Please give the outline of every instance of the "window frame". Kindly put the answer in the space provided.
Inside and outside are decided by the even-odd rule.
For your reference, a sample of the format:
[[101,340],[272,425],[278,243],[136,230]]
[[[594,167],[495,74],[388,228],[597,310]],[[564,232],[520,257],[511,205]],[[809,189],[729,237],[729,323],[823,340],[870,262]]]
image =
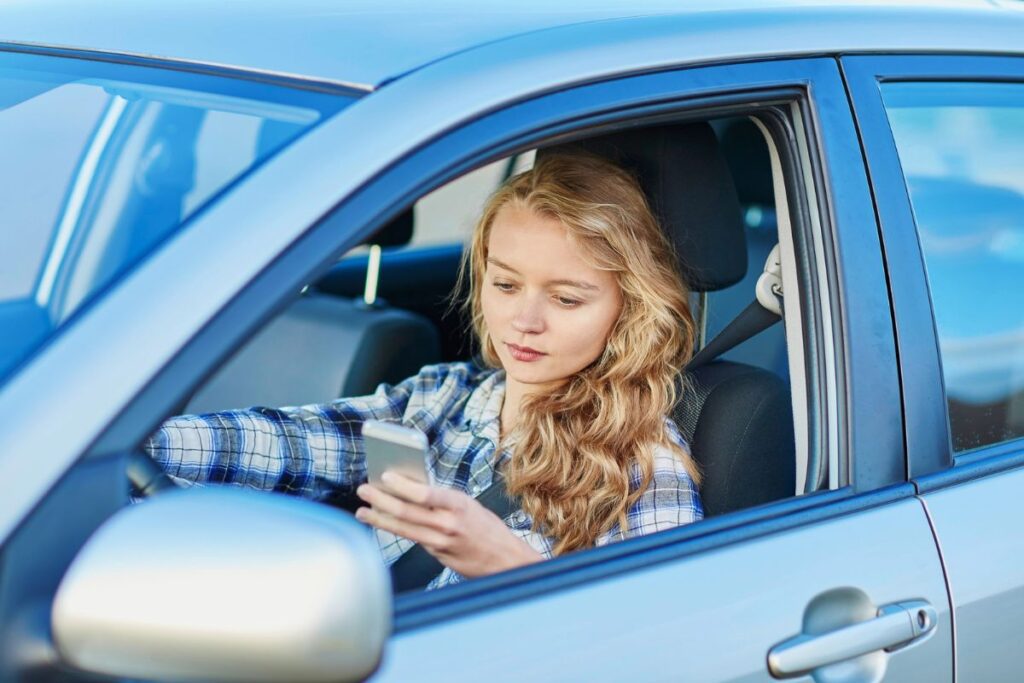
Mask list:
[[[99,456],[124,442],[140,442],[196,384],[249,335],[287,305],[303,284],[325,274],[339,257],[429,191],[471,169],[518,151],[564,139],[585,129],[589,135],[614,121],[635,121],[642,117],[707,118],[741,107],[763,106],[767,98],[791,104],[804,132],[778,131],[789,146],[804,141],[803,158],[794,146],[790,161],[801,166],[801,181],[813,187],[817,204],[805,208],[816,213],[820,227],[814,240],[796,248],[813,251],[816,258],[801,258],[801,267],[811,270],[811,285],[801,291],[814,300],[804,313],[807,363],[820,368],[827,350],[834,358],[832,395],[825,394],[825,380],[811,386],[822,409],[832,411],[832,425],[811,435],[824,454],[834,453],[848,485],[725,515],[697,524],[598,548],[431,593],[401,595],[396,601],[395,632],[651,565],[886,504],[914,494],[905,482],[902,424],[896,419],[877,426],[871,409],[879,405],[898,405],[898,386],[880,244],[864,235],[877,236],[877,227],[846,93],[834,58],[776,60],[664,70],[569,87],[485,113],[406,154],[337,205],[335,209],[284,250],[170,361],[94,444],[89,455]],[[817,307],[826,303],[833,333],[825,334]],[[795,220],[803,207],[790,207]],[[800,242],[813,237],[798,230]],[[790,203],[798,199],[787,184]]]
[[[825,455],[832,448],[844,473],[843,487],[786,499],[649,536],[629,540],[474,581],[437,592],[402,594],[396,598],[394,630],[399,633],[480,609],[535,596],[655,563],[706,551],[896,500],[912,493],[912,488],[900,485],[905,474],[902,462],[886,462],[885,449],[876,447],[894,434],[876,433],[874,446],[864,444],[867,437],[839,424],[845,418],[866,425],[868,400],[858,411],[853,404],[864,396],[851,396],[844,380],[851,370],[838,369],[836,396],[825,397],[824,381],[809,385],[809,405],[822,405],[832,399],[837,409],[836,440],[830,443],[828,434],[808,434]],[[840,329],[851,321],[843,316],[843,305],[855,309],[855,314],[876,315],[860,305],[872,297],[838,299],[842,276],[833,265],[838,241],[862,257],[872,247],[852,235],[864,214],[853,206],[859,189],[868,198],[865,175],[858,186],[857,172],[864,173],[848,111],[817,111],[812,92],[825,93],[847,104],[840,80],[830,81],[834,61],[813,60],[780,60],[729,66],[692,68],[660,75],[675,78],[677,94],[657,104],[672,121],[721,115],[715,108],[749,106],[771,99],[772,94],[790,93],[809,146],[810,168],[800,168],[800,181],[814,184],[821,227],[821,244],[812,245],[805,192],[786,184],[801,269],[824,272],[802,272],[801,285],[814,287],[819,278],[829,278],[828,291],[813,294],[829,298],[835,333],[827,340],[816,306],[804,306],[805,365],[822,367],[823,345],[834,342],[838,359],[850,358],[849,344],[856,341]],[[840,158],[849,150],[859,163],[852,165],[821,157],[821,139],[830,137],[818,116],[835,116],[830,122],[840,128],[843,116],[850,123],[848,145],[836,143],[831,151]],[[795,143],[801,136],[778,119],[773,130],[776,145],[782,138],[792,144],[782,163],[788,180],[801,164]],[[616,79],[617,97],[624,99],[645,88],[641,76]],[[522,138],[505,152],[514,153],[552,140],[550,132],[542,138]],[[516,115],[522,118],[531,105],[544,108],[546,99],[567,96],[568,90],[521,105]],[[876,295],[888,302],[881,274],[880,248],[874,243],[878,272]],[[893,366],[884,367],[885,352],[875,358],[875,378],[892,371],[896,359],[893,347]],[[614,112],[618,119],[636,120],[646,105],[634,103],[632,118],[622,106]],[[807,252],[823,250],[828,262],[822,270],[816,268]],[[827,184],[821,176],[826,165],[845,182]],[[902,433],[889,453],[902,455]],[[836,216],[841,213],[846,230],[839,234]],[[576,116],[571,123],[579,135],[582,117]],[[875,225],[869,205],[866,219]],[[857,442],[858,462],[851,456]],[[499,120],[492,126],[501,130],[504,122]]]
[[1024,439],[1020,438],[985,446],[960,455],[954,453],[938,337],[924,257],[900,160],[883,102],[880,85],[886,82],[939,82],[1018,83],[1024,87],[1024,57],[971,55],[893,55],[885,56],[842,56],[841,65],[855,112],[876,205],[894,313],[907,441],[906,446],[908,475],[922,493],[992,473],[1024,465]]

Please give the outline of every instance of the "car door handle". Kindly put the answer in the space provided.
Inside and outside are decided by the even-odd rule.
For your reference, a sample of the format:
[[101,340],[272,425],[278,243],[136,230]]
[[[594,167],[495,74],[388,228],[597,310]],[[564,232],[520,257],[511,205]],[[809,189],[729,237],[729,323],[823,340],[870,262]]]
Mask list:
[[880,649],[894,650],[930,633],[935,629],[937,618],[935,610],[928,602],[916,600],[887,605],[880,608],[875,618],[860,622],[820,635],[801,634],[776,645],[768,652],[768,668],[772,676],[780,679],[801,676],[821,667],[867,654]]

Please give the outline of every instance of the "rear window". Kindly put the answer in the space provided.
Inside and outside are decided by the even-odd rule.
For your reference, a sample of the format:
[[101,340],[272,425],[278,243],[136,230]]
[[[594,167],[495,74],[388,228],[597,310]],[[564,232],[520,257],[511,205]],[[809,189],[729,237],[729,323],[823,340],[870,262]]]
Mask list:
[[350,98],[193,73],[0,51],[0,201],[5,217],[0,223],[0,259],[0,381],[51,337],[71,316],[170,237],[218,193],[320,121],[350,103]]
[[1024,437],[1024,223],[1024,83],[883,83],[882,92],[907,184],[926,265],[942,361],[954,450],[959,453]]

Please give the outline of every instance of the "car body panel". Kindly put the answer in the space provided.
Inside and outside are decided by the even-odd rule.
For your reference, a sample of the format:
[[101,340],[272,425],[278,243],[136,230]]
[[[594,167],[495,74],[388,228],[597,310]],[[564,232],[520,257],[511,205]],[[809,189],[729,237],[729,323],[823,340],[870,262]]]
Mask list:
[[1024,470],[1018,468],[926,494],[924,498],[939,540],[953,604],[957,650],[956,675],[958,680],[996,681],[1017,679],[1020,673],[1020,649],[1017,637],[1024,625],[1024,569],[1020,561],[1024,548],[1024,536],[1020,532],[1019,520],[1024,512]]
[[[840,587],[861,590],[878,606],[915,597],[930,601],[941,616],[934,638],[889,656],[885,681],[952,680],[951,626],[940,562],[920,502],[910,499],[685,559],[651,566],[619,577],[566,590],[418,630],[400,633],[390,643],[379,673],[371,681],[475,681],[483,675],[496,682],[547,678],[551,671],[563,671],[560,680],[594,681],[599,680],[766,682],[774,680],[765,669],[765,656],[770,647],[800,632],[805,607],[816,597]],[[812,560],[806,553],[810,547],[816,552]]]
[[341,4],[324,0],[282,4],[263,0],[211,4],[197,0],[184,3],[115,1],[92,6],[70,0],[20,0],[0,7],[0,41],[28,45],[79,49],[233,67],[258,73],[285,74],[312,82],[333,82],[370,90],[435,61],[486,45],[521,58],[535,49],[530,43],[554,45],[579,42],[586,35],[592,44],[619,40],[628,33],[653,39],[659,26],[668,36],[678,36],[673,53],[675,63],[746,59],[768,55],[795,55],[858,51],[929,51],[939,44],[946,50],[983,52],[1018,51],[1022,12],[979,0],[826,3],[819,0],[794,0],[767,3],[750,0],[679,2],[656,0],[628,4],[575,2],[555,8],[541,0],[484,6],[459,0],[425,6],[408,0],[382,5],[366,0]]

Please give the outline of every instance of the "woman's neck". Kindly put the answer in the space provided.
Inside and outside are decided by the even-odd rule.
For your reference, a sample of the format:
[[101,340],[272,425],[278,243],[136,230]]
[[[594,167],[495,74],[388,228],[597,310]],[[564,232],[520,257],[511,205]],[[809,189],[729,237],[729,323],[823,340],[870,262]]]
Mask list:
[[507,377],[504,399],[500,415],[500,433],[502,437],[507,436],[515,427],[518,421],[522,404],[525,399],[531,395],[548,391],[562,383],[558,382],[539,384],[526,384],[518,381],[511,377]]
[[514,428],[517,422],[521,403],[523,395],[523,385],[510,378],[506,379],[506,386],[505,393],[500,415],[500,434],[502,438],[506,437]]

